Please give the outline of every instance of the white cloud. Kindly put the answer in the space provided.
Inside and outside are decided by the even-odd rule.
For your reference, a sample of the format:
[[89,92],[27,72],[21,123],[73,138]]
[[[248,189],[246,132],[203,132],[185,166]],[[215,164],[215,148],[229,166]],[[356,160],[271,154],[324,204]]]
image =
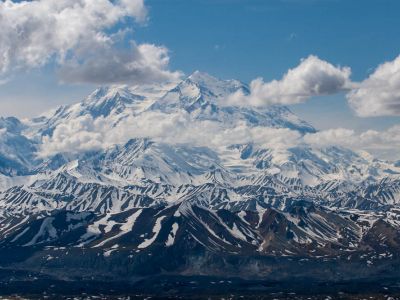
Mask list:
[[229,127],[219,122],[205,120],[195,121],[185,112],[169,114],[155,111],[149,111],[135,116],[131,116],[118,123],[115,127],[111,121],[102,117],[94,119],[88,114],[66,122],[56,127],[52,137],[44,136],[40,156],[44,157],[53,155],[57,153],[76,153],[104,149],[116,144],[123,144],[133,138],[150,138],[159,142],[173,144],[190,144],[196,146],[205,146],[216,150],[234,144],[252,143],[259,147],[272,149],[284,153],[288,148],[307,146],[322,148],[332,146],[340,146],[354,150],[366,150],[381,158],[394,159],[400,159],[398,151],[400,147],[400,124],[383,131],[368,130],[360,133],[350,129],[340,128],[324,130],[319,132],[302,135],[297,131],[284,128],[275,128],[258,126],[250,127],[244,122],[239,121]]
[[96,49],[91,48],[87,54],[87,58],[83,61],[79,61],[79,59],[71,60],[60,68],[59,74],[62,81],[72,83],[94,83],[102,85],[105,84],[143,84],[155,82],[173,81],[177,80],[181,76],[181,72],[172,72],[168,71],[169,58],[167,48],[148,44],[137,45],[133,43],[129,50],[125,49],[116,50],[108,46],[103,46]]
[[71,120],[57,126],[51,137],[47,136],[43,137],[43,144],[41,148],[40,156],[44,157],[53,155],[57,153],[74,153],[92,150],[104,149],[116,144],[122,144],[133,138],[149,138],[161,142],[173,144],[191,144],[197,146],[205,146],[217,149],[228,145],[252,142],[266,148],[283,149],[297,144],[301,135],[296,131],[284,128],[250,127],[243,122],[238,122],[233,126],[228,128],[219,122],[209,121],[195,121],[185,112],[170,114],[154,111],[150,111],[135,116],[131,116],[121,121],[114,127],[114,123],[102,117],[94,119],[88,114]]
[[356,138],[356,134],[354,130],[342,128],[337,128],[333,129],[329,129],[321,131],[314,133],[304,135],[304,142],[311,145],[321,146],[323,147],[333,145],[337,145],[341,146],[348,147],[354,146],[354,139]]
[[330,129],[311,134],[306,134],[303,139],[306,144],[319,147],[324,147],[336,145],[356,150],[365,150],[381,158],[392,160],[400,159],[400,155],[398,150],[400,147],[400,125],[396,125],[382,131],[372,130],[368,130],[357,134],[354,130],[341,128],[334,129]]
[[[130,49],[122,50],[119,44],[129,27],[127,19],[132,18],[138,22],[146,22],[147,12],[143,0],[47,0],[25,1],[19,2],[7,0],[0,2],[0,75],[7,76],[15,70],[40,67],[54,61],[61,67],[60,72],[64,81],[103,83],[113,83],[121,81],[135,81],[141,79],[140,83],[146,80],[152,81],[163,80],[176,77],[178,73],[172,73],[167,70],[168,60],[168,54],[165,48],[147,44],[137,45],[132,41]],[[114,79],[110,74],[121,74]],[[122,76],[126,76],[126,80],[121,80]],[[89,72],[92,66],[94,71]]]
[[400,55],[392,61],[383,63],[366,79],[360,82],[353,82],[350,80],[351,70],[347,67],[334,66],[328,62],[322,60],[312,55],[302,60],[297,67],[288,70],[282,79],[268,82],[264,82],[262,78],[257,78],[250,83],[250,93],[240,90],[230,95],[221,101],[223,105],[250,106],[260,107],[270,105],[290,105],[304,102],[314,96],[332,95],[343,91],[347,92],[346,96],[348,100],[349,105],[359,117],[390,116],[400,116]]
[[260,78],[253,80],[250,84],[250,92],[247,96],[243,91],[239,91],[231,95],[224,101],[227,105],[250,106],[262,106],[274,104],[289,105],[303,102],[314,96],[335,94],[341,91],[349,89],[352,85],[349,78],[351,73],[350,67],[336,67],[329,63],[318,58],[312,55],[302,61],[296,68],[291,69],[285,74],[281,80],[274,80],[266,83]]
[[105,134],[106,127],[103,119],[100,118],[95,120],[89,115],[84,115],[59,125],[54,130],[52,137],[47,136],[43,137],[43,144],[40,156],[52,155],[58,153],[75,153],[102,149],[105,145],[103,141]]
[[369,151],[375,153],[381,153],[388,157],[396,157],[396,159],[400,159],[398,149],[400,149],[400,125],[395,125],[386,130],[382,131],[370,130],[363,132],[360,136],[360,146]]
[[382,116],[400,116],[400,55],[394,60],[383,64],[377,67],[377,69],[355,89],[348,93],[347,97],[350,106],[356,113],[359,117]]

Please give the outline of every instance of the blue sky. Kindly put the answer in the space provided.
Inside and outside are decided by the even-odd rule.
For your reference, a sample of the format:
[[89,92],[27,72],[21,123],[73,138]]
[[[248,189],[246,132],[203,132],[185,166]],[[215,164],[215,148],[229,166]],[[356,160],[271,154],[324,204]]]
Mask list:
[[[186,75],[196,70],[204,71],[221,78],[235,78],[247,82],[260,76],[266,81],[280,78],[290,68],[297,66],[301,59],[313,54],[335,65],[348,66],[352,69],[351,80],[362,81],[381,63],[395,59],[400,52],[400,1],[392,0],[346,1],[334,0],[190,0],[149,0],[145,2],[149,11],[149,21],[144,25],[130,24],[134,31],[130,36],[140,43],[152,43],[166,46],[170,52],[170,70],[182,70]],[[46,109],[65,103],[77,102],[97,86],[90,84],[60,84],[55,72],[55,66],[50,64],[45,67],[21,71],[13,75],[8,82],[0,86],[0,101],[1,115],[16,115],[21,117],[35,115]],[[303,104],[292,105],[291,109],[318,128],[344,127],[362,130],[370,128],[383,129],[399,122],[399,117],[357,118],[347,105],[344,94],[337,94],[332,96],[316,97]]]

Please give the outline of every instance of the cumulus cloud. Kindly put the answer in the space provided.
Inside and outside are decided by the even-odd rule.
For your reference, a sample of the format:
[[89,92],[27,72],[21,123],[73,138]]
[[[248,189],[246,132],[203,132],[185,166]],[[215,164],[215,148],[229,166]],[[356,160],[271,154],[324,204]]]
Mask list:
[[60,153],[76,153],[101,149],[106,145],[101,141],[103,141],[107,127],[102,118],[95,120],[89,115],[83,115],[83,116],[70,120],[57,126],[54,131],[52,137],[46,136],[43,137],[43,147],[40,156],[45,156]]
[[349,78],[351,73],[350,67],[337,67],[312,55],[305,59],[296,67],[288,71],[281,80],[274,80],[270,82],[265,82],[260,78],[253,80],[250,84],[250,90],[249,95],[242,91],[238,91],[229,96],[224,102],[228,105],[247,106],[262,106],[276,104],[289,105],[303,102],[314,96],[329,95],[337,93],[351,88],[352,84]]
[[97,83],[136,82],[165,80],[180,75],[167,70],[168,62],[168,53],[166,48],[148,44],[138,45],[132,41],[130,48],[125,50],[119,45],[123,40],[125,32],[129,31],[129,20],[133,19],[137,22],[142,23],[146,21],[147,13],[143,0],[50,0],[20,1],[5,0],[0,2],[0,75],[7,76],[15,70],[40,67],[54,60],[60,68],[59,73],[64,81]]
[[367,78],[360,82],[352,82],[350,79],[351,71],[349,67],[334,66],[328,62],[322,60],[315,56],[311,55],[305,59],[296,67],[288,70],[282,79],[266,82],[261,78],[257,78],[250,83],[249,91],[240,90],[230,95],[221,101],[223,105],[248,106],[260,107],[270,105],[290,105],[304,102],[314,96],[332,95],[341,92],[347,92],[346,97],[350,106],[359,117],[389,116],[400,116],[400,55],[392,61],[386,62],[377,67],[373,73]]
[[349,104],[359,117],[382,116],[400,116],[400,55],[395,60],[381,64],[369,77],[360,83],[358,87],[348,93],[347,96]]

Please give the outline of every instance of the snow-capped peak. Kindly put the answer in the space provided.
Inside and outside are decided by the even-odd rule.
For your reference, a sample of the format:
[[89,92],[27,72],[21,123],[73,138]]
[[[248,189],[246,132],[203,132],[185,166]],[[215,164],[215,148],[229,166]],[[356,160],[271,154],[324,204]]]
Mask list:
[[248,89],[247,85],[237,80],[229,79],[231,80],[223,80],[215,77],[203,72],[196,71],[188,77],[184,82],[189,82],[194,83],[202,89],[210,92],[217,98],[221,97],[225,97],[232,93],[237,91],[237,90],[241,89],[245,91]]
[[132,93],[128,87],[124,86],[104,86],[98,88],[87,97],[84,101],[84,102],[89,103],[106,101],[112,99],[116,99],[125,101],[129,102],[133,99],[136,98],[143,99],[143,96],[136,95]]
[[197,70],[192,73],[192,74],[188,76],[188,80],[189,79],[200,84],[207,84],[207,83],[219,81],[217,78],[207,73]]

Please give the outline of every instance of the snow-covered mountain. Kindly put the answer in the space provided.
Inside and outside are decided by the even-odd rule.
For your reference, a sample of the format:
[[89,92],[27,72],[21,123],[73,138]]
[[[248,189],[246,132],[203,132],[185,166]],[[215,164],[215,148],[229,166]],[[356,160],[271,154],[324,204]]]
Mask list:
[[31,174],[33,169],[38,162],[35,153],[37,150],[37,144],[22,134],[25,127],[18,119],[11,117],[7,118],[0,118],[0,189],[3,189],[8,186],[13,184],[13,182],[17,183],[19,176],[25,176]]
[[[289,129],[301,136],[318,131],[282,105],[263,108],[248,108],[221,105],[221,100],[235,91],[249,92],[247,85],[235,80],[221,80],[199,71],[180,82],[161,86],[121,87],[101,87],[79,103],[60,107],[34,119],[21,121],[15,118],[0,118],[0,253],[13,249],[26,252],[25,267],[51,264],[49,257],[60,259],[60,263],[69,264],[68,253],[89,249],[89,255],[102,255],[104,260],[127,256],[144,263],[143,255],[170,254],[172,249],[187,259],[185,272],[197,272],[189,262],[197,255],[208,262],[207,253],[242,256],[332,258],[344,261],[354,253],[364,255],[361,264],[368,265],[379,257],[386,259],[396,257],[400,246],[398,230],[400,226],[400,164],[375,159],[370,155],[335,146],[318,147],[305,144],[281,148],[270,148],[251,141],[220,144],[216,147],[183,142],[175,143],[159,137],[128,135],[119,143],[77,151],[61,151],[47,155],[41,155],[46,140],[51,139],[56,131],[86,116],[94,123],[100,120],[111,131],[103,134],[102,138],[115,134],[113,130],[128,120],[151,113],[167,115],[182,114],[192,122],[210,122],[225,130],[232,130],[239,124],[262,131],[272,129]],[[21,260],[11,256],[8,263]],[[251,261],[243,261],[248,268]]]
[[[52,137],[54,129],[85,116],[95,120],[101,118],[111,129],[130,117],[154,111],[171,114],[184,111],[193,120],[207,120],[231,128],[240,123],[250,127],[291,129],[302,134],[316,131],[311,125],[299,118],[285,106],[272,106],[264,108],[246,108],[220,105],[220,100],[237,90],[248,91],[248,86],[236,80],[221,80],[200,72],[196,72],[175,85],[147,87],[101,87],[79,103],[61,107],[40,117],[22,122],[14,118],[1,119],[1,179],[3,190],[15,181],[15,186],[31,190],[40,183],[53,180],[65,173],[79,183],[90,183],[119,187],[152,183],[174,187],[189,185],[195,187],[210,183],[232,190],[246,186],[260,186],[274,189],[277,195],[306,195],[312,198],[337,198],[337,193],[359,192],[370,185],[378,185],[382,180],[397,181],[400,177],[400,168],[398,164],[381,161],[363,153],[356,153],[348,149],[333,146],[321,148],[305,145],[289,147],[285,149],[266,148],[248,141],[243,144],[227,144],[219,148],[167,142],[146,138],[126,137],[126,142],[99,149],[69,153],[64,151],[47,157],[38,156],[43,137]],[[394,192],[379,202],[396,204],[398,200]],[[20,186],[25,180],[27,185]]]

